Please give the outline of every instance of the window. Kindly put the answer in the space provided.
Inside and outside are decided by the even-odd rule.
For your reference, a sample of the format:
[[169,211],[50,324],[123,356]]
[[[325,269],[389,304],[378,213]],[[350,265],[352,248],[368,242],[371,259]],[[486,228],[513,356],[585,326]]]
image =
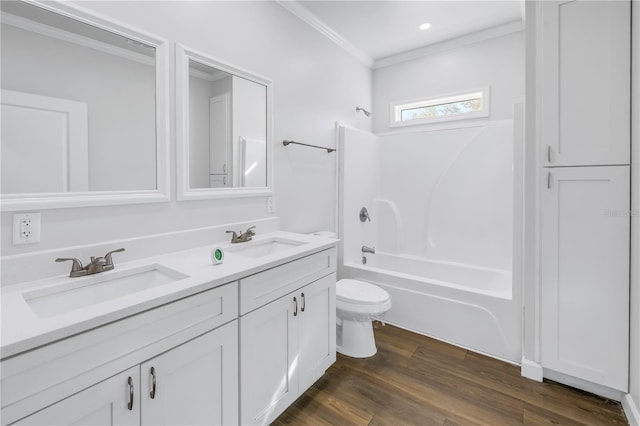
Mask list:
[[484,117],[489,116],[489,87],[482,89],[433,98],[392,103],[391,108],[390,126],[392,127],[433,123],[438,122],[471,118]]

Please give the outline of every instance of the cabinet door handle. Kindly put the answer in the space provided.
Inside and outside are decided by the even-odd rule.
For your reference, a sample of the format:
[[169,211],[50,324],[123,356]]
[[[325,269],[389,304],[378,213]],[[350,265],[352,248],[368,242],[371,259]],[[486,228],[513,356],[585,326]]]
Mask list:
[[133,410],[134,396],[134,389],[133,380],[131,376],[128,377],[129,395],[129,400],[127,406],[128,410],[131,411]]
[[547,183],[547,188],[550,189],[551,187],[551,172],[548,172]]
[[151,399],[155,399],[156,389],[156,372],[154,367],[151,367],[150,372],[150,374],[152,378],[152,387],[150,393],[150,397]]
[[305,312],[306,302],[304,293],[301,293],[302,304],[301,308],[301,312]]
[[551,145],[547,145],[547,162],[550,163],[551,163],[551,152],[552,150]]
[[293,315],[296,316],[297,316],[298,312],[297,298],[294,295],[293,299],[294,305],[294,311]]

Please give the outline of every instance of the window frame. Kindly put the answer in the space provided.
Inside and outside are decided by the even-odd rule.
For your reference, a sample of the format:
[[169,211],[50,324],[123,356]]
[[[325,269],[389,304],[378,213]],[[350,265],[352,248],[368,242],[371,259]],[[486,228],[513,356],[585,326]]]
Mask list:
[[[390,104],[389,127],[401,127],[453,121],[487,117],[490,115],[490,86],[485,86],[480,88],[456,92],[423,98],[392,102]],[[425,118],[403,121],[401,119],[401,114],[403,109],[418,108],[422,106],[427,107],[461,101],[465,100],[465,95],[473,95],[478,93],[482,93],[482,103],[483,107],[481,111],[457,114],[432,118]]]

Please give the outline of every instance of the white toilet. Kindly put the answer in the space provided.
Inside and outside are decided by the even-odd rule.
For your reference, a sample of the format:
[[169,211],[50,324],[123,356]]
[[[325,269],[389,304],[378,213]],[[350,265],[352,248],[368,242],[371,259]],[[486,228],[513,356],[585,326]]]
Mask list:
[[336,284],[336,326],[337,352],[355,358],[364,358],[373,356],[377,352],[371,319],[381,318],[391,307],[391,299],[387,291],[373,284],[358,280],[350,279],[341,279]]

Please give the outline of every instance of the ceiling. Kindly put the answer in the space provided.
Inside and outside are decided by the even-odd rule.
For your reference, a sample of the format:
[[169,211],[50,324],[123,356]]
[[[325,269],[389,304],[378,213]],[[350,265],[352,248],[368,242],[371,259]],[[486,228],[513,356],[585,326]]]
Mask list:
[[[324,25],[374,61],[497,26],[522,20],[521,9],[521,0],[507,0],[497,1],[475,0],[470,1],[444,0],[403,1],[399,0],[368,1],[332,0],[334,1],[298,0],[297,3]],[[426,22],[431,23],[431,29],[421,31],[418,26]]]

